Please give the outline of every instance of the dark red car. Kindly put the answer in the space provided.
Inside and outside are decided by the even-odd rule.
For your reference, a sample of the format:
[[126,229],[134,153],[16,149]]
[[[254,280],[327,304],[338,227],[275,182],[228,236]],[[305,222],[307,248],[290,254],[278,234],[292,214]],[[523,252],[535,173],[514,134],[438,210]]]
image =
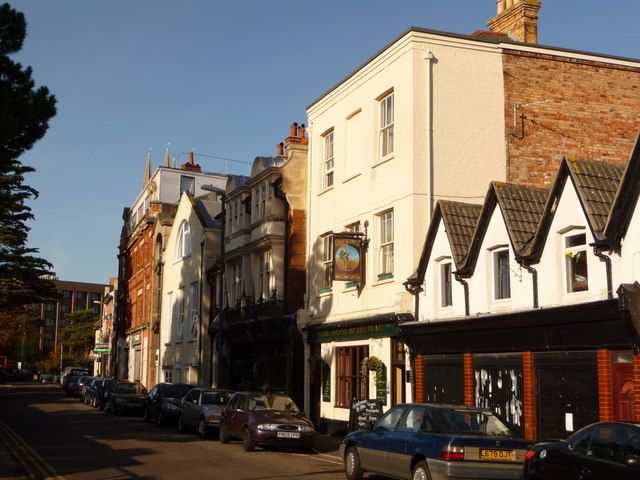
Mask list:
[[312,423],[297,406],[290,397],[280,394],[249,392],[236,392],[223,411],[219,433],[220,443],[227,443],[232,438],[242,439],[244,451],[253,451],[256,446],[271,447],[271,446],[296,448],[305,451],[312,451],[314,437],[316,432]]

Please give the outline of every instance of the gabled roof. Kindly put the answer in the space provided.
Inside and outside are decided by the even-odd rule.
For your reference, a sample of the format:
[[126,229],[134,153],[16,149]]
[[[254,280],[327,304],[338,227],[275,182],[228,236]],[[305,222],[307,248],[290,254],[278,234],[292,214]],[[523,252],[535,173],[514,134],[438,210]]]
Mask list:
[[457,268],[467,255],[474,231],[482,209],[482,205],[465,203],[452,201],[438,200],[434,210],[416,272],[407,281],[411,284],[422,284],[440,222],[444,224],[445,231],[449,240],[453,257]]
[[541,255],[559,201],[567,179],[571,180],[575,188],[577,195],[594,238],[601,238],[614,204],[624,171],[625,166],[608,162],[589,160],[571,160],[563,158],[558,171],[555,182],[552,188],[535,238],[531,245],[522,252],[522,257],[526,257],[527,262],[535,264]]
[[530,186],[497,182],[491,182],[469,250],[469,254],[461,268],[463,274],[471,274],[475,267],[481,246],[494,211],[496,206],[499,206],[515,256],[519,257],[521,253],[534,239],[544,212],[550,190]]
[[606,162],[589,160],[565,160],[570,168],[569,171],[595,236],[600,236],[604,230],[624,172],[625,166]]
[[635,146],[626,165],[626,169],[618,187],[608,220],[601,241],[614,249],[619,247],[621,239],[625,236],[640,194],[640,133],[636,140]]

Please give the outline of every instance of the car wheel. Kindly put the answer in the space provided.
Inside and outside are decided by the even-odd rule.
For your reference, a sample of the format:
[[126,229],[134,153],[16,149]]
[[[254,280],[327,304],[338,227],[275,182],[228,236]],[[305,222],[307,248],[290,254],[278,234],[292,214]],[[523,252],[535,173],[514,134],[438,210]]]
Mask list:
[[419,461],[414,467],[412,475],[412,480],[432,480],[430,475],[427,463],[424,461]]
[[143,414],[143,421],[146,422],[150,422],[151,420],[150,414],[147,408],[145,408]]
[[356,448],[352,446],[348,449],[344,459],[345,469],[345,473],[348,480],[358,480],[362,479],[364,472],[361,465],[358,452]]
[[230,440],[230,436],[224,423],[221,423],[221,424],[219,428],[219,439],[220,443],[228,443]]
[[177,428],[179,432],[183,432],[185,431],[185,427],[183,422],[183,418],[182,415],[179,415],[178,417],[177,424]]
[[208,437],[209,435],[209,431],[206,425],[204,418],[201,418],[198,424],[198,434],[200,438],[204,439]]
[[254,451],[255,449],[255,442],[249,429],[245,428],[243,433],[243,437],[242,442],[244,451],[249,452]]

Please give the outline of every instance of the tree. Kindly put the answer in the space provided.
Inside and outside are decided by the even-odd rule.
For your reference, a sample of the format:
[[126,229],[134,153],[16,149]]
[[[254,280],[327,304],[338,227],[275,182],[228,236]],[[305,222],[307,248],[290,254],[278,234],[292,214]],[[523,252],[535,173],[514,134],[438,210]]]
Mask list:
[[64,346],[65,350],[71,354],[81,358],[88,359],[95,343],[95,333],[100,317],[90,309],[71,313],[66,313],[65,318],[67,325],[61,331],[61,342]]
[[0,335],[15,329],[18,316],[28,315],[28,305],[57,298],[54,286],[46,277],[51,274],[52,264],[37,256],[38,249],[26,247],[29,228],[25,223],[34,218],[31,209],[26,203],[31,197],[37,198],[39,192],[24,183],[26,174],[35,170],[23,164],[17,159],[32,147],[47,132],[49,120],[56,114],[56,100],[46,87],[35,88],[30,67],[25,68],[8,57],[21,49],[26,35],[26,22],[23,14],[14,10],[6,3],[0,6]]

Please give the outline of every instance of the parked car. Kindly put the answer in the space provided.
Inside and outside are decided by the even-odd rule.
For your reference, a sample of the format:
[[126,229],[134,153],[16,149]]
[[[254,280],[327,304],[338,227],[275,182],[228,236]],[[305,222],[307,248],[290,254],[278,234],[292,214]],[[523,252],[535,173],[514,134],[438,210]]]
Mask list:
[[73,396],[74,392],[75,386],[80,377],[79,375],[70,375],[68,376],[67,376],[64,382],[63,387],[66,393]]
[[113,378],[106,378],[102,384],[97,386],[95,394],[95,398],[93,406],[99,408],[100,410],[104,410],[106,405],[106,401],[108,396],[109,391],[111,391],[117,382],[117,380]]
[[82,395],[83,393],[84,385],[88,382],[93,378],[92,376],[84,375],[80,376],[76,383],[74,387],[73,393],[72,393],[74,397],[79,398],[80,398],[81,403],[83,400]]
[[41,378],[41,382],[44,384],[52,383],[54,378],[53,374],[49,373],[45,373]]
[[83,367],[77,366],[69,366],[64,368],[61,374],[60,379],[60,384],[64,389],[65,385],[65,381],[68,377],[85,375],[86,373]]
[[158,425],[165,425],[171,423],[175,425],[177,423],[182,397],[195,386],[182,383],[175,383],[163,382],[155,385],[149,393],[146,402],[143,419],[146,423],[155,420]]
[[201,438],[205,438],[209,436],[212,431],[219,428],[222,412],[225,406],[232,396],[234,392],[230,390],[214,389],[193,388],[182,398],[180,408],[177,425],[179,431],[184,431],[188,429],[196,428],[198,433]]
[[244,451],[253,451],[256,445],[266,447],[272,446],[296,448],[305,451],[311,451],[316,431],[312,423],[297,406],[291,398],[285,395],[268,393],[236,392],[223,410],[221,423],[219,429],[219,438],[221,443],[228,443],[231,438],[242,439]]
[[349,480],[361,479],[364,472],[372,472],[400,479],[458,479],[462,478],[485,479],[520,479],[525,455],[532,442],[515,435],[498,416],[488,410],[463,406],[415,403],[397,405],[391,408],[375,423],[371,422],[368,429],[355,431],[346,435],[340,447],[340,452],[345,464],[345,473]]
[[118,381],[108,393],[105,407],[105,411],[113,414],[122,412],[127,413],[131,412],[140,413],[144,412],[145,401],[147,394],[147,390],[140,382]]
[[93,377],[89,382],[85,383],[81,397],[84,404],[91,405],[95,397],[95,393],[98,385],[99,385],[104,381],[104,377]]
[[640,478],[640,424],[629,422],[599,422],[583,428],[564,440],[538,443],[531,448],[525,457],[523,476],[523,480],[560,480],[595,479],[636,480]]

